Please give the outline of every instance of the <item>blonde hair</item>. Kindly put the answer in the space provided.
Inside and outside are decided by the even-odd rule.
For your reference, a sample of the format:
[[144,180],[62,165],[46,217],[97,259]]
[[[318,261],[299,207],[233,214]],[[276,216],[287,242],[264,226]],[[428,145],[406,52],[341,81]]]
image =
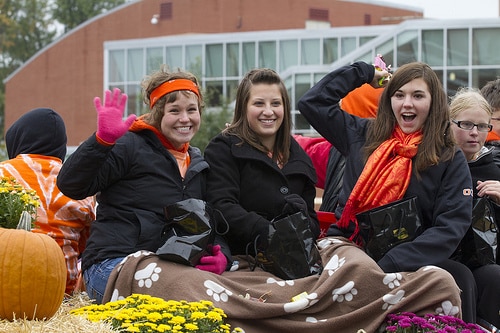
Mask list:
[[472,107],[477,106],[483,110],[491,117],[493,111],[491,106],[489,102],[484,98],[479,89],[468,87],[460,88],[455,95],[451,98],[450,107],[450,118],[455,119],[459,114],[468,109]]

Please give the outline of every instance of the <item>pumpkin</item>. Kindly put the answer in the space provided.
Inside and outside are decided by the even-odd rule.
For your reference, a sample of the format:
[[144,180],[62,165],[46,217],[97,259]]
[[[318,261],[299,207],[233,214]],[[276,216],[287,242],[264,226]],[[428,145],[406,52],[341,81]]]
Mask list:
[[31,232],[31,217],[24,211],[17,229],[10,229],[0,228],[0,319],[12,320],[18,318],[30,320],[37,319],[48,319],[54,315],[62,303],[64,296],[67,274],[64,255],[60,247],[54,239],[45,234]]

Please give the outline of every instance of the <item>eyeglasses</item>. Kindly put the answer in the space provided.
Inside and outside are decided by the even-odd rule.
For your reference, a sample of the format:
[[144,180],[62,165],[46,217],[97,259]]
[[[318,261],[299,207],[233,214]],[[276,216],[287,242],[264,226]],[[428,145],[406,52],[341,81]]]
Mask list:
[[490,132],[492,129],[494,127],[490,124],[484,123],[476,124],[472,122],[468,121],[460,121],[452,120],[453,123],[457,124],[458,127],[465,130],[471,130],[476,126],[479,132]]

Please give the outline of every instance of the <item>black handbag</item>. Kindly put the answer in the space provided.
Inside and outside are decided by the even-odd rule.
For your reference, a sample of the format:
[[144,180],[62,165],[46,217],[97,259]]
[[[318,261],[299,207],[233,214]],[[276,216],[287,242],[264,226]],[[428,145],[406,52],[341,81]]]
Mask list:
[[209,246],[213,244],[217,231],[217,216],[225,222],[221,213],[217,210],[212,209],[205,201],[198,199],[190,198],[170,205],[164,208],[164,212],[167,222],[162,232],[161,238],[164,243],[155,253],[162,259],[192,266],[196,266],[201,258],[208,253]]
[[360,231],[360,234],[363,238],[365,251],[376,261],[380,260],[385,254],[389,250],[400,244],[411,241],[422,231],[422,225],[416,197],[403,199],[360,213],[356,215]]
[[256,250],[256,263],[263,269],[282,279],[287,280],[297,279],[316,274],[320,274],[323,269],[322,260],[313,235],[309,225],[309,218],[301,211],[290,215],[279,216],[271,221],[267,248],[263,251]]
[[466,265],[472,269],[485,265],[499,263],[498,252],[498,225],[496,220],[495,211],[492,202],[486,198],[479,198],[474,200],[474,204],[472,212],[472,223],[466,234],[462,240],[455,254],[454,259],[459,261]]

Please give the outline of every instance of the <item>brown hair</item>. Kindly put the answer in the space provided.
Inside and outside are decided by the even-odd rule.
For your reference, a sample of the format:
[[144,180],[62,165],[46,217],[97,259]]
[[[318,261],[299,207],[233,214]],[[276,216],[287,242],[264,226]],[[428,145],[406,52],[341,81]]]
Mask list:
[[274,70],[265,68],[253,69],[246,74],[238,86],[236,97],[235,109],[232,123],[225,129],[223,133],[231,134],[236,136],[258,150],[267,154],[268,150],[260,141],[258,136],[251,128],[246,117],[247,111],[247,105],[249,101],[252,86],[258,84],[278,84],[281,95],[284,111],[284,116],[282,124],[277,132],[273,150],[273,160],[278,161],[284,164],[288,163],[291,140],[291,130],[292,126],[291,115],[291,106],[287,90],[283,82],[278,74]]
[[[174,72],[169,70],[168,66],[162,65],[159,70],[154,72],[150,75],[146,76],[141,83],[143,94],[143,101],[149,108],[150,102],[150,95],[155,89],[165,82],[175,79],[187,79],[193,81],[197,86],[199,91],[198,102],[199,112],[201,113],[204,106],[202,93],[197,79],[195,75],[189,72],[178,70]],[[193,92],[186,90],[174,91],[165,95],[158,99],[149,113],[145,115],[144,121],[160,130],[161,121],[164,115],[164,108],[166,103],[171,103],[177,100],[179,94],[183,94],[187,96],[192,96]]]
[[426,84],[431,95],[431,102],[428,116],[422,128],[423,138],[415,158],[416,174],[433,165],[437,164],[440,160],[445,161],[450,159],[454,156],[455,148],[454,150],[455,143],[449,127],[449,112],[447,96],[438,77],[435,73],[427,64],[419,62],[412,62],[404,65],[398,68],[381,95],[377,116],[371,123],[367,132],[367,138],[364,150],[366,160],[380,144],[391,137],[392,133],[397,122],[392,109],[391,102],[391,98],[402,86],[415,79],[423,79]]
[[500,78],[495,80],[487,82],[480,91],[483,96],[488,102],[491,106],[494,112],[500,110]]

